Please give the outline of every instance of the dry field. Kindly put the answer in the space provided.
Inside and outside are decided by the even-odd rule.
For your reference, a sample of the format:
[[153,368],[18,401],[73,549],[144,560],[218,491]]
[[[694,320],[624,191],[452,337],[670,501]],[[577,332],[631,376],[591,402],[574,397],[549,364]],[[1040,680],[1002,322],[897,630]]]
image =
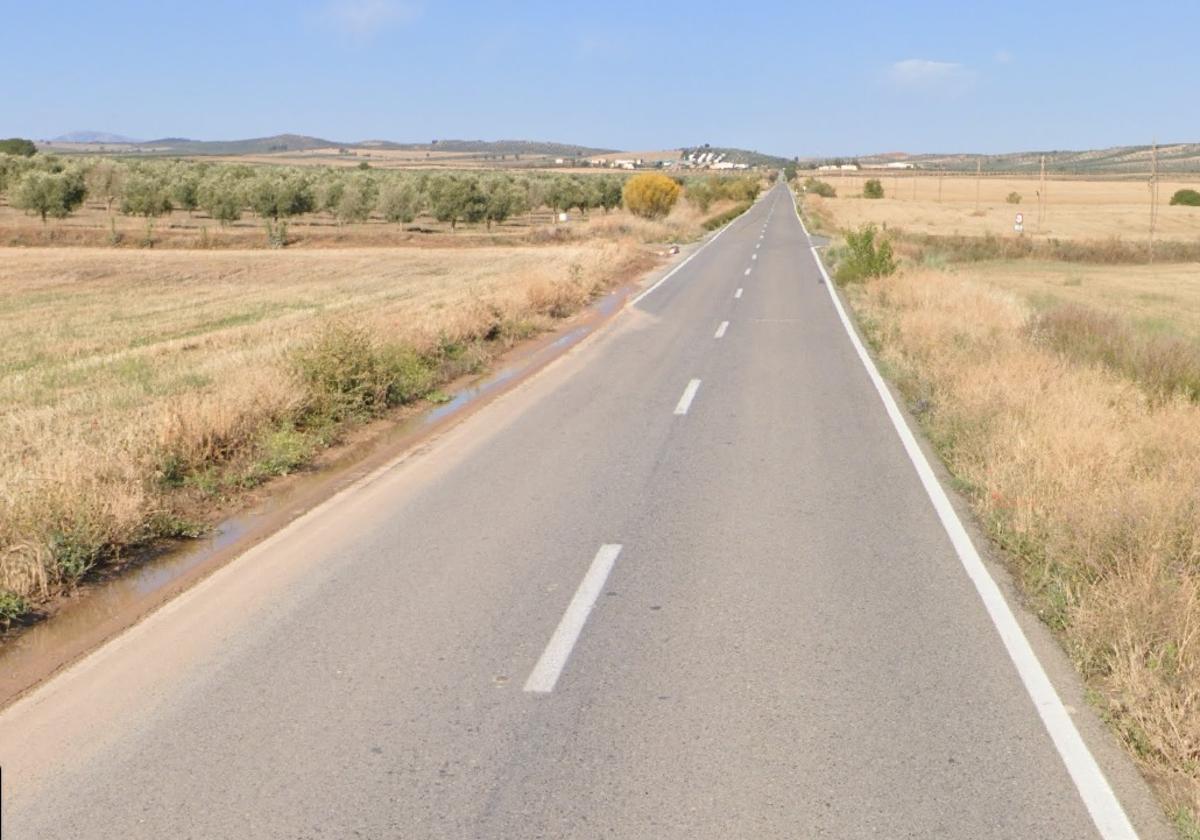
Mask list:
[[[155,536],[189,533],[197,499],[225,497],[302,464],[337,435],[346,413],[319,412],[330,370],[345,379],[345,367],[357,365],[350,382],[386,374],[407,390],[386,403],[407,402],[452,377],[480,369],[494,352],[575,311],[600,290],[635,277],[657,258],[613,221],[612,236],[565,244],[481,247],[210,251],[55,248],[5,249],[0,260],[0,596],[0,608],[17,611],[14,595],[34,604],[124,547]],[[308,369],[296,363],[307,352]],[[329,324],[352,325],[348,333]]]
[[[976,212],[976,178],[962,175],[860,174],[815,173],[836,188],[838,197],[820,202],[839,227],[857,227],[868,222],[913,233],[948,235],[1012,235],[1015,213],[1025,214],[1025,235],[1041,238],[1078,239],[1120,238],[1143,241],[1148,235],[1150,206],[1148,185],[1142,180],[1048,180],[1044,219],[1038,226],[1037,179],[987,176],[980,179],[980,206]],[[1189,181],[1163,180],[1160,184],[1160,204],[1157,236],[1163,239],[1200,240],[1200,207],[1168,206],[1171,195],[1180,187],[1200,188],[1200,175]],[[861,199],[863,183],[870,177],[879,177],[886,193],[883,199]],[[1005,202],[1011,191],[1023,197],[1019,206]]]
[[[521,245],[629,236],[644,242],[689,241],[702,234],[702,221],[733,205],[729,202],[716,203],[704,214],[682,201],[665,221],[649,223],[623,210],[594,211],[584,216],[573,210],[567,223],[557,223],[551,213],[541,210],[493,226],[460,224],[457,228],[423,215],[410,224],[390,223],[375,217],[363,223],[340,223],[328,213],[310,213],[287,222],[289,248],[403,247],[474,247],[493,244]],[[264,222],[247,214],[243,219],[223,226],[199,210],[191,214],[178,210],[156,220],[150,229],[145,219],[116,213],[109,216],[102,204],[91,203],[64,219],[52,219],[46,223],[0,202],[0,246],[92,246],[96,247],[209,249],[222,248],[269,248]]]

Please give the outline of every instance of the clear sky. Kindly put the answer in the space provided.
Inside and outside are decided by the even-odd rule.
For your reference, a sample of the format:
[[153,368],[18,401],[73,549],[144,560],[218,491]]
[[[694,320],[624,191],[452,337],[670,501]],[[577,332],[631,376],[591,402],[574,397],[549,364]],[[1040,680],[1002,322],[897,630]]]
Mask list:
[[292,132],[338,140],[537,139],[640,151],[700,144],[745,147],[788,156],[904,151],[1008,151],[1200,140],[1199,3],[1025,0],[893,2],[624,2],[439,2],[435,0],[230,0],[31,3],[1,0],[6,81],[0,89],[0,134],[46,138],[81,128],[152,138],[235,139]]

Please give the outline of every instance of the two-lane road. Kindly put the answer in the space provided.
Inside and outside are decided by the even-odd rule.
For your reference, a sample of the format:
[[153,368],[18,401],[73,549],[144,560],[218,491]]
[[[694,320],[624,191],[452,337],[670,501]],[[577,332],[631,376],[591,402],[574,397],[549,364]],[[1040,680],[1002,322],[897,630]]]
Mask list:
[[785,188],[778,187],[584,346],[409,458],[322,506],[0,715],[5,838],[867,838],[1111,838],[1132,836],[1087,751],[1064,762],[1062,737],[1040,711],[949,535],[833,304]]

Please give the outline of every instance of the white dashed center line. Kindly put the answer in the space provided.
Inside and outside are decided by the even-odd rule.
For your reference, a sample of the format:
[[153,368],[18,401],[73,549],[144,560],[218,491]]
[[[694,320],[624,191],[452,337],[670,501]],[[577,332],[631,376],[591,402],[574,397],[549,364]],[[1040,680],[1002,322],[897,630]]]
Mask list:
[[686,387],[674,410],[674,415],[686,415],[701,383],[700,379],[692,379]]
[[718,327],[714,335],[714,338],[717,339],[724,337],[729,325],[729,321],[723,321]]
[[744,273],[745,277],[750,275],[752,270],[751,268],[747,268]]
[[548,693],[552,691],[568,659],[590,613],[622,548],[621,544],[606,544],[601,546],[542,655],[539,659],[524,686],[524,691],[535,693]]
[[740,299],[742,296],[743,292],[743,288],[739,287],[736,291],[734,295],[735,299]]

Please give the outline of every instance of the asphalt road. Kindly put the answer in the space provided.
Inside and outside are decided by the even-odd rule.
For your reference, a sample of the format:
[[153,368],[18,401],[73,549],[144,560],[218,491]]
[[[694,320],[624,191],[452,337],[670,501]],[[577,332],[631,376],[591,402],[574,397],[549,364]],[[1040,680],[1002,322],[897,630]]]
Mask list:
[[[1030,663],[1016,664],[1024,637],[1002,627],[970,574],[840,318],[785,190],[780,186],[593,339],[429,445],[309,514],[0,715],[4,839],[13,838],[1012,838],[1130,837],[1126,811],[1149,838],[1162,828],[1143,786],[1100,728],[1083,720],[1089,752],[1070,721],[1087,718],[1030,693]],[[1045,668],[1068,699],[1080,691],[1059,662]]]

